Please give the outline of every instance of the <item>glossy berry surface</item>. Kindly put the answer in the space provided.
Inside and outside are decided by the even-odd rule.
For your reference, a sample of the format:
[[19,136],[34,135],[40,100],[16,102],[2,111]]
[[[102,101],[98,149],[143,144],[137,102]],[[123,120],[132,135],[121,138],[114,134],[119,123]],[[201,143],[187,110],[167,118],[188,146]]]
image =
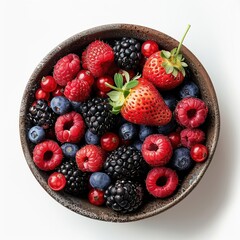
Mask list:
[[172,168],[178,172],[181,173],[185,173],[190,170],[193,165],[193,161],[190,156],[190,151],[189,149],[184,147],[179,147],[181,148],[178,148],[173,151],[173,155],[169,163],[171,167]]
[[90,87],[91,86],[92,86],[94,82],[94,78],[90,71],[86,70],[80,70],[76,77],[76,79],[84,81],[88,83]]
[[190,151],[190,155],[192,159],[196,162],[202,162],[206,160],[208,156],[208,149],[205,145],[201,144],[195,144],[195,145],[191,147]]
[[135,138],[137,136],[138,130],[135,124],[134,124],[127,122],[120,126],[119,130],[119,134],[120,138],[122,138],[124,140],[131,140]]
[[149,57],[154,53],[158,51],[159,49],[158,45],[155,41],[151,40],[148,40],[144,42],[141,47],[141,51],[144,56],[148,58]]
[[107,151],[112,151],[114,150],[119,146],[120,140],[117,134],[111,132],[107,132],[109,133],[106,133],[102,136],[100,141],[101,145],[102,148]]
[[89,182],[92,187],[96,189],[103,190],[104,190],[111,184],[111,180],[109,176],[106,173],[102,172],[95,172],[93,173],[92,173],[89,179]]
[[182,99],[188,97],[194,97],[198,98],[200,94],[199,88],[198,87],[194,82],[190,81],[186,81],[185,83],[184,81],[179,90],[179,97]]
[[58,96],[64,96],[64,87],[58,85],[54,91],[53,90],[52,95],[53,97]]
[[178,185],[178,176],[175,171],[169,168],[163,167],[158,167],[151,170],[150,170],[147,176],[146,181],[146,187],[149,193],[155,197],[158,198],[164,198],[169,196],[173,194],[176,189]]
[[168,163],[172,155],[172,146],[170,140],[165,136],[161,134],[154,134],[149,136],[148,136],[143,143],[141,151],[144,159],[151,166],[162,166]]
[[50,95],[49,92],[44,91],[42,88],[40,88],[36,90],[35,94],[35,98],[39,100],[41,99],[45,100],[49,100]]
[[62,96],[55,96],[57,97],[53,97],[50,103],[51,108],[56,114],[61,115],[65,114],[65,113],[69,112],[71,105],[70,101],[66,98]]
[[171,132],[168,136],[169,139],[172,145],[173,149],[174,149],[181,146],[181,140],[180,133],[178,132]]
[[55,172],[51,174],[48,179],[48,185],[51,189],[55,191],[59,191],[63,189],[66,185],[66,179],[64,175],[58,172]]
[[76,153],[79,149],[78,145],[70,143],[64,143],[61,147],[62,150],[65,157],[68,158],[75,158]]
[[44,140],[45,136],[45,132],[43,128],[43,127],[38,126],[34,126],[29,130],[28,135],[28,137],[31,142],[36,144],[37,143],[42,142],[40,141]]
[[104,195],[104,191],[103,191],[96,189],[92,189],[89,191],[88,198],[89,202],[94,205],[99,206],[104,204],[105,202]]
[[100,137],[98,135],[94,134],[88,129],[85,134],[85,140],[87,144],[89,144],[98,145],[100,142]]
[[96,79],[96,87],[97,87],[99,91],[107,93],[108,92],[112,90],[110,87],[106,86],[106,82],[107,83],[111,85],[114,85],[114,82],[112,77],[107,75],[100,77]]
[[41,81],[41,88],[46,92],[52,92],[57,88],[57,84],[55,80],[52,76],[46,76],[42,78]]

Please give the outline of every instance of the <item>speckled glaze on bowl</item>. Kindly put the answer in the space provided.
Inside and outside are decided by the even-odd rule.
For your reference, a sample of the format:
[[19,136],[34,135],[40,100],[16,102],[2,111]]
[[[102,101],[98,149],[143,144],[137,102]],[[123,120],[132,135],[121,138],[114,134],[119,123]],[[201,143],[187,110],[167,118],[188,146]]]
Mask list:
[[60,44],[47,55],[39,64],[34,71],[29,80],[23,95],[20,111],[20,123],[19,121],[21,143],[26,160],[29,167],[35,177],[42,187],[59,203],[77,213],[90,218],[95,219],[112,222],[126,222],[140,220],[158,214],[175,205],[188,195],[192,191],[202,178],[210,163],[214,154],[219,135],[220,127],[220,117],[217,99],[213,85],[205,69],[196,57],[184,45],[181,50],[188,64],[193,76],[193,80],[197,83],[200,88],[202,98],[207,104],[209,108],[209,113],[206,126],[206,144],[209,150],[209,155],[207,160],[203,163],[196,165],[185,179],[176,194],[166,199],[159,199],[153,200],[142,206],[138,212],[130,214],[118,214],[105,207],[97,207],[90,204],[87,200],[74,197],[62,192],[55,192],[50,189],[47,184],[47,174],[37,168],[33,162],[30,144],[27,138],[27,127],[26,114],[29,107],[33,101],[34,94],[37,84],[43,76],[51,74],[53,67],[58,59],[69,53],[79,53],[82,48],[96,39],[113,39],[125,36],[133,37],[143,41],[150,39],[155,40],[159,45],[161,49],[170,50],[178,45],[178,41],[163,33],[146,27],[128,24],[112,24],[96,27],[76,34]]

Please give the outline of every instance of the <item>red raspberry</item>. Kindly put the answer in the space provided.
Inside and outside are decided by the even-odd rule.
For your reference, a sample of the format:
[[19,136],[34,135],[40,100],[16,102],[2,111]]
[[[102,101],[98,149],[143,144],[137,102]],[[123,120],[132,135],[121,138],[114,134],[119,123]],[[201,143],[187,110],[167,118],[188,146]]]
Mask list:
[[83,147],[76,153],[76,162],[79,169],[84,172],[95,172],[100,171],[102,167],[105,160],[105,154],[103,150],[99,146],[93,145],[87,145]]
[[54,141],[50,140],[46,140],[36,145],[33,151],[33,160],[34,162],[37,166],[39,168],[42,170],[47,171],[53,170],[62,163],[63,155],[61,147]]
[[186,128],[187,129],[183,129],[180,133],[181,143],[184,147],[190,148],[194,145],[198,143],[202,143],[205,139],[205,134],[202,130],[198,129],[194,129]]
[[112,48],[107,44],[99,40],[96,40],[88,45],[86,54],[84,56],[84,65],[85,67],[85,62],[86,60],[87,69],[92,73],[94,77],[99,77],[104,75],[108,70],[111,64],[113,63],[114,59],[114,53]]
[[208,108],[204,102],[204,101],[198,98],[192,97],[187,97],[178,102],[178,103],[175,109],[175,118],[178,123],[183,126],[189,128],[195,128],[199,126],[203,123],[204,123],[207,116],[208,110]]
[[175,171],[169,168],[163,167],[157,167],[159,168],[154,168],[150,170],[147,176],[146,181],[146,187],[149,193],[155,197],[158,198],[164,198],[169,196],[173,194],[176,189],[178,185],[178,176]]
[[65,88],[64,93],[65,97],[69,99],[71,101],[83,102],[83,101],[87,100],[90,95],[91,89],[90,84],[89,86],[88,82],[76,79],[73,80],[68,82]]
[[59,116],[56,121],[55,126],[55,134],[57,138],[57,140],[63,143],[66,142],[75,143],[79,142],[82,137],[83,137],[85,129],[85,124],[82,117],[79,113],[72,111],[72,112]]
[[86,58],[87,50],[85,50],[84,52],[83,50],[82,57],[81,61],[82,59],[82,67],[83,69],[87,69],[87,63]]
[[143,157],[148,164],[152,166],[162,166],[166,164],[167,164],[171,157],[173,152],[171,143],[168,137],[161,134],[152,134],[147,137],[144,141],[141,149]]
[[61,86],[66,86],[67,82],[73,80],[76,76],[80,69],[80,61],[79,57],[75,54],[69,54],[58,60],[58,61],[54,67],[53,74],[53,76],[56,82]]

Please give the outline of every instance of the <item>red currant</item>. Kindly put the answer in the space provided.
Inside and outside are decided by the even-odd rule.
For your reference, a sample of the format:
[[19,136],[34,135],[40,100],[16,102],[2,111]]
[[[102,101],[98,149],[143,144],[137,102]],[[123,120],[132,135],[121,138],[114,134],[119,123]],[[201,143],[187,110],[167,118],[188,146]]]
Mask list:
[[94,82],[94,78],[90,71],[88,70],[80,70],[76,77],[77,79],[82,80],[88,82],[89,85],[92,86]]
[[89,202],[94,205],[99,206],[104,204],[105,203],[104,196],[104,191],[103,191],[96,189],[92,189],[89,191],[88,198]]
[[48,184],[51,189],[55,191],[59,191],[63,189],[65,187],[66,183],[66,179],[64,175],[61,173],[55,172],[51,174],[48,179]]
[[108,96],[106,92],[101,91],[97,91],[97,93],[96,93],[98,97],[103,98],[107,98]]
[[146,57],[150,57],[151,55],[159,50],[158,44],[154,41],[152,40],[149,40],[145,41],[142,45],[141,50],[142,54]]
[[35,93],[35,97],[37,100],[41,99],[48,100],[50,96],[49,92],[45,92],[42,88],[38,88],[40,89],[37,89]]
[[105,83],[107,83],[111,85],[114,85],[114,82],[112,77],[110,76],[106,76],[108,75],[104,76],[103,76],[96,79],[96,86],[100,91],[108,93],[106,92],[108,92],[112,90],[111,88],[105,85]]
[[52,76],[46,76],[42,78],[41,83],[41,88],[46,92],[52,92],[56,89],[57,85],[57,84],[55,80]]
[[108,151],[112,151],[116,149],[119,145],[120,141],[119,136],[114,133],[109,132],[107,133],[106,133],[102,136],[100,140],[101,146],[104,150]]
[[174,149],[180,146],[181,145],[181,141],[180,134],[179,132],[173,132],[169,134],[168,137],[172,145],[172,146]]
[[196,145],[192,146],[190,151],[190,155],[193,160],[197,162],[201,162],[205,161],[208,156],[208,150],[206,146],[202,144],[194,144]]
[[52,93],[53,97],[58,96],[64,96],[64,87],[58,85],[54,91]]

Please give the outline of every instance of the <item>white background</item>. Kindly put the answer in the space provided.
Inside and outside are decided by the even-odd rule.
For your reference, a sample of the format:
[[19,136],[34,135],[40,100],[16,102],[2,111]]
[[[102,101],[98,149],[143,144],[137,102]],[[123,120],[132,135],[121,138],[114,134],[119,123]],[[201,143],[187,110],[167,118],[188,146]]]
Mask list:
[[[231,239],[240,239],[239,227],[240,205],[240,185],[239,129],[238,124],[240,117],[239,110],[240,70],[240,26],[240,0],[215,1],[203,0],[199,1],[159,0],[132,1],[118,0],[81,1],[73,0],[62,1],[40,0],[7,0],[0,3],[1,31],[0,41],[1,71],[1,95],[1,135],[1,163],[0,167],[1,187],[0,199],[1,203],[1,220],[0,235],[1,240],[16,239],[56,239],[60,240],[73,239],[91,239],[95,240],[126,239],[168,239],[214,240]],[[35,67],[47,53],[68,37],[88,28],[109,23],[130,23],[142,25],[160,30],[179,40],[189,22],[192,26],[184,44],[195,54],[205,67],[211,78],[217,93],[221,114],[221,133],[215,156],[203,179],[190,195],[176,206],[161,214],[141,221],[128,223],[108,223],[90,219],[77,214],[65,208],[49,196],[37,182],[31,173],[24,158],[19,140],[18,117],[21,98],[26,84]]]

